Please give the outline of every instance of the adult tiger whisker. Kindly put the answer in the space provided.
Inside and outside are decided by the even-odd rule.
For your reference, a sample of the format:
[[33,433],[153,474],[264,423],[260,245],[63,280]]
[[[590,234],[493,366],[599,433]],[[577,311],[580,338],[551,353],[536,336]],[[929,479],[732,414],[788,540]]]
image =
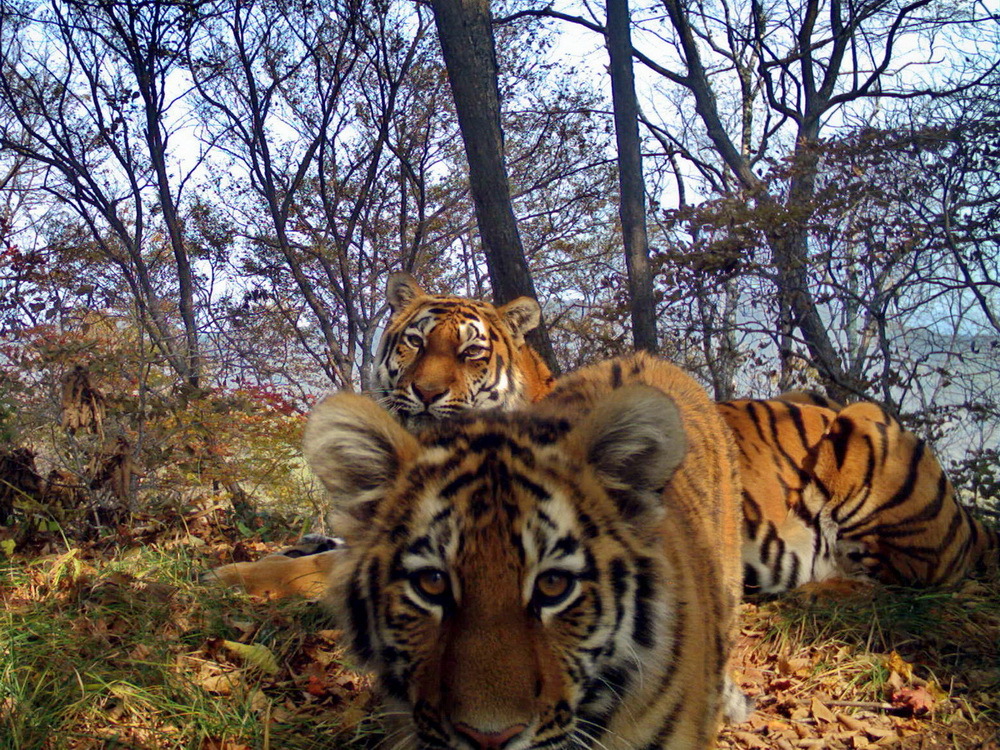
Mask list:
[[[412,739],[413,735],[412,728],[406,725],[402,725],[397,728],[383,737],[375,746],[372,750],[377,750],[388,742],[397,738],[401,735],[407,735],[402,738],[405,742],[406,739]],[[393,746],[392,750],[394,750],[399,746],[398,744]]]

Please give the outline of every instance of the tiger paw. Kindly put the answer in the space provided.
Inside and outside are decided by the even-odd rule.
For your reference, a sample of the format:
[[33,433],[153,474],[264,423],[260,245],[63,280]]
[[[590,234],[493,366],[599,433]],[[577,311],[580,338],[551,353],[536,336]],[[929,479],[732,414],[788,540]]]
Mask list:
[[844,575],[850,577],[858,577],[870,580],[878,579],[878,573],[882,566],[879,544],[876,536],[866,536],[855,539],[838,539],[835,546],[834,553],[838,565]]
[[732,679],[730,675],[725,675],[723,690],[723,717],[727,724],[738,724],[747,720],[756,707],[754,699],[746,695]]
[[276,554],[288,557],[299,557],[326,552],[342,548],[346,545],[342,539],[321,534],[313,533],[303,536],[297,544],[280,550]]

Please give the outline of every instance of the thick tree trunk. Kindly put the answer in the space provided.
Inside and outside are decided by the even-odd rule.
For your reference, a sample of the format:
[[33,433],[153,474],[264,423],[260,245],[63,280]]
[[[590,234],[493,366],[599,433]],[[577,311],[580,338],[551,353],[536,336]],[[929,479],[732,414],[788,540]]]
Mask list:
[[[480,235],[484,248],[495,300],[499,305],[522,295],[537,297],[516,226],[505,165],[494,41],[488,0],[432,0],[432,6],[469,165],[470,181]],[[544,323],[527,337],[554,371],[559,371]]]
[[645,213],[644,184],[638,124],[638,106],[635,92],[630,29],[630,14],[627,0],[607,0],[607,46],[610,58],[610,71],[617,142],[620,196],[619,208],[629,285],[633,339],[635,348],[655,352],[658,346],[652,276],[649,260]]

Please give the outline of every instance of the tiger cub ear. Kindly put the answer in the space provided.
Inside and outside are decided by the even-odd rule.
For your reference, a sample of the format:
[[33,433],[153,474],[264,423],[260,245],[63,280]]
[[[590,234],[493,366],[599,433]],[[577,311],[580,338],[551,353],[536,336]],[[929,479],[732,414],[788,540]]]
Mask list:
[[509,303],[498,308],[498,312],[501,318],[510,330],[514,339],[517,344],[523,343],[524,335],[537,327],[541,319],[541,310],[538,302],[530,297],[523,296],[515,299]]
[[413,275],[404,271],[391,273],[387,282],[386,299],[393,313],[397,313],[408,305],[415,299],[426,294]]
[[315,407],[305,427],[303,450],[307,463],[331,494],[334,510],[346,512],[355,518],[363,521],[371,518],[377,503],[394,483],[404,463],[416,456],[419,446],[417,440],[398,423],[395,418],[369,398],[352,393],[339,393],[326,398]]
[[677,406],[672,399],[653,387],[632,384],[618,389],[602,400],[572,433],[582,446],[587,461],[596,471],[601,482],[618,505],[623,517],[635,523],[655,519],[660,513],[664,488],[686,454],[688,441]]

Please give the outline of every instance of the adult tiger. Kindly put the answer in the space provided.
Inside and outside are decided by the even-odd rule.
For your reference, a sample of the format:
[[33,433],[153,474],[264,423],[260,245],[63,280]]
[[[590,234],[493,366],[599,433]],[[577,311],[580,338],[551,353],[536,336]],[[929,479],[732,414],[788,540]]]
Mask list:
[[737,440],[743,484],[744,543],[743,548],[744,581],[747,592],[779,593],[805,583],[840,577],[867,577],[891,583],[918,585],[952,584],[974,569],[988,565],[1000,544],[997,533],[984,527],[956,499],[953,487],[928,446],[874,403],[862,402],[842,408],[837,403],[789,393],[776,399],[721,402],[718,407]]
[[731,436],[705,392],[677,367],[641,354],[590,367],[566,378],[547,399],[523,411],[477,413],[433,424],[415,437],[374,402],[354,394],[332,395],[315,409],[306,430],[303,452],[340,512],[347,545],[336,557],[327,599],[355,656],[379,676],[390,716],[405,717],[395,736],[408,748],[549,749],[599,747],[611,750],[709,748],[717,731],[725,698],[743,699],[726,687],[725,670],[739,592],[739,479]]
[[[543,397],[552,390],[554,378],[542,359],[523,338],[540,323],[540,308],[536,300],[522,296],[499,308],[485,301],[449,295],[428,295],[410,273],[398,272],[389,276],[385,295],[392,314],[377,346],[371,389],[377,400],[412,429],[473,409],[510,410]],[[335,538],[309,534],[298,543],[256,561],[227,564],[205,574],[204,581],[242,587],[252,594],[317,596],[322,591],[329,566],[333,563],[339,543]]]
[[552,388],[553,376],[543,360],[524,340],[524,335],[538,326],[540,319],[539,304],[531,298],[520,297],[498,308],[487,302],[449,295],[428,295],[409,273],[391,273],[387,286],[386,296],[392,315],[378,345],[374,369],[373,390],[382,404],[412,427],[454,415],[464,410],[494,408],[508,410],[544,396]]

